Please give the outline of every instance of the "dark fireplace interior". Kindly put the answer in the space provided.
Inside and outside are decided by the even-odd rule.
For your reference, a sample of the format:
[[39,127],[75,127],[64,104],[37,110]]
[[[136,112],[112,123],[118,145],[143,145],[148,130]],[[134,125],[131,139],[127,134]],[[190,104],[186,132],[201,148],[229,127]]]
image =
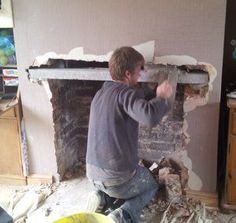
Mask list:
[[[48,80],[52,95],[51,101],[53,108],[53,117],[55,133],[55,145],[58,169],[58,173],[60,174],[62,180],[68,179],[80,175],[84,175],[84,168],[87,142],[88,123],[89,117],[90,104],[94,95],[104,82],[102,81],[92,81],[70,80]],[[184,149],[185,143],[185,136],[182,130],[184,118],[183,106],[184,100],[184,84],[178,84],[173,113],[170,117],[167,118],[157,126],[153,128],[149,128],[144,126],[140,126],[139,137],[139,154],[141,159],[157,162],[159,160],[163,157],[167,157],[173,152]],[[140,83],[140,85],[144,85],[144,83]]]

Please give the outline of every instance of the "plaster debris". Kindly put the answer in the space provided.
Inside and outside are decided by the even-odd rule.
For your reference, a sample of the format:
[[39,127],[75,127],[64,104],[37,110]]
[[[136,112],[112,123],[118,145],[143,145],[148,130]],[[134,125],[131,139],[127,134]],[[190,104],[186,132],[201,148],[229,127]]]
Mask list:
[[[143,222],[156,223],[156,222],[165,223],[214,223],[218,216],[218,211],[206,207],[201,201],[186,197],[185,188],[187,184],[187,179],[181,180],[183,177],[182,173],[186,171],[184,166],[179,166],[179,164],[173,160],[164,158],[157,164],[153,164],[147,161],[142,161],[143,165],[149,168],[154,176],[158,181],[161,186],[158,196],[144,209],[142,216]],[[154,165],[157,168],[153,168]]]
[[[163,220],[163,223],[172,223],[170,222],[183,223],[223,223],[234,222],[235,218],[234,214],[232,215],[223,215],[215,209],[211,209],[207,207],[198,200],[191,199],[187,199],[183,193],[178,199],[170,201],[166,200],[162,189],[157,198],[150,203],[144,210],[142,214],[140,223],[159,223]],[[28,214],[24,220],[16,222],[19,223],[51,223],[63,217],[86,211],[86,203],[88,195],[93,190],[92,184],[85,178],[78,178],[73,180],[62,182],[52,187],[53,193],[40,204],[37,209]],[[9,197],[12,193],[19,192],[28,191],[28,186],[20,187],[14,186],[11,190],[11,186],[6,186],[0,185],[0,207],[2,204],[3,197]],[[155,166],[159,164],[156,163]],[[36,188],[41,188],[37,186]]]
[[170,201],[163,199],[160,194],[157,199],[152,201],[144,210],[142,216],[141,216],[143,220],[140,222],[157,223],[157,222],[164,223],[221,223],[226,221],[218,221],[219,217],[219,212],[215,209],[210,208],[205,206],[205,204],[198,200],[192,199],[193,198],[188,198],[184,195],[175,198]]
[[[172,199],[177,199],[182,196],[183,193],[188,181],[188,175],[187,168],[186,168],[175,161],[176,160],[170,159],[162,158],[158,164],[151,164],[153,163],[142,159],[141,163],[150,170],[154,177],[157,181],[161,188],[163,189],[162,192],[165,200],[170,201],[174,200]],[[154,165],[158,167],[154,168],[153,167]]]
[[182,194],[182,190],[180,180],[180,176],[176,174],[168,174],[165,178],[165,185],[166,189],[167,199],[171,201],[172,200],[181,196]]
[[7,193],[1,193],[1,195],[0,206],[13,218],[14,222],[15,223],[21,223],[25,222],[25,219],[43,203],[49,195],[50,195],[56,190],[55,185],[42,185],[38,187],[34,186],[21,188],[14,190],[7,190],[6,189]]
[[217,217],[217,212],[206,208],[205,205],[198,201],[191,199],[187,199],[183,196],[180,201],[179,199],[177,202],[173,200],[168,206],[162,217],[161,222],[162,223],[182,223],[180,222],[187,223],[193,222],[198,223],[213,223],[214,221]]

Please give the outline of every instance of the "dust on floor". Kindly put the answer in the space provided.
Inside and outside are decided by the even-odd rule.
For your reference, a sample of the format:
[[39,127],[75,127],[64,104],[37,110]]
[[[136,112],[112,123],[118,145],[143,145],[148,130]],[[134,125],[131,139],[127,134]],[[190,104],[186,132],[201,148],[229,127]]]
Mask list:
[[[56,220],[62,217],[81,212],[85,211],[87,198],[89,193],[93,190],[93,186],[91,184],[87,179],[83,177],[59,183],[59,184],[51,186],[46,186],[42,187],[36,186],[32,187],[32,186],[19,187],[13,186],[0,186],[0,203],[3,196],[10,196],[17,191],[18,192],[33,190],[37,191],[43,188],[47,188],[51,189],[51,194],[44,200],[38,205],[37,209],[28,213],[27,217],[17,222],[18,223],[24,223],[22,222],[31,223],[51,223]],[[154,209],[152,211],[146,208],[142,216],[141,222],[146,223],[160,223],[164,213],[165,209],[158,211]],[[234,218],[234,214],[227,215],[215,212],[216,216],[214,218],[213,223],[236,223],[236,218]],[[174,222],[181,223],[178,221],[172,221]],[[170,222],[166,221],[161,221],[164,222]],[[207,222],[201,221],[205,223]],[[191,222],[195,221],[188,221]]]
[[[11,206],[12,200],[15,200],[16,195],[23,194],[38,194],[39,196],[35,196],[30,198],[31,201],[27,200],[27,203],[31,202],[33,205],[25,204],[27,206],[26,217],[20,216],[23,214],[19,214],[19,210],[12,211],[12,213],[7,212],[11,215],[13,212],[15,219],[16,217],[15,223],[24,223],[22,222],[31,223],[51,223],[56,220],[62,217],[76,213],[84,211],[88,194],[93,188],[92,186],[86,178],[79,178],[73,180],[62,182],[58,184],[37,186],[12,186],[0,185],[0,204],[5,210],[10,211],[15,208]],[[41,194],[41,192],[45,190],[50,192]],[[46,199],[39,199],[39,197],[47,197]],[[37,203],[37,207],[35,207]],[[21,210],[24,208],[20,208]]]

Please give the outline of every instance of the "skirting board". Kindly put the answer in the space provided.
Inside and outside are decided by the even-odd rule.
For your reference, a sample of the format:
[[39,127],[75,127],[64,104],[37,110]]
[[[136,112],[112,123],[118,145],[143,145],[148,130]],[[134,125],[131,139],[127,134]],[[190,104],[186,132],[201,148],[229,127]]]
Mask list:
[[0,184],[16,185],[26,185],[26,177],[22,176],[12,175],[0,175]]
[[218,194],[216,193],[211,193],[196,191],[190,190],[186,190],[186,196],[189,198],[193,198],[199,200],[207,206],[209,207],[213,207],[218,208]]
[[32,175],[27,176],[27,184],[32,185],[50,184],[54,183],[53,182],[53,177],[50,175],[44,175],[34,174],[30,174]]
[[34,174],[27,176],[27,177],[15,175],[0,175],[0,184],[17,185],[28,185],[26,184],[35,185],[48,184],[52,184],[53,182],[53,177],[49,175],[43,175]]

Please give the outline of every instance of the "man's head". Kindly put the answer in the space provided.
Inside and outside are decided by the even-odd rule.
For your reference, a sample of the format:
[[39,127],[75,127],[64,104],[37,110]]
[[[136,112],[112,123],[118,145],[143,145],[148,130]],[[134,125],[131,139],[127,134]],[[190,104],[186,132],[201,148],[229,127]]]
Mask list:
[[123,47],[116,49],[112,55],[109,61],[109,68],[110,74],[113,80],[123,81],[127,79],[132,78],[134,79],[133,75],[139,75],[139,73],[141,68],[144,64],[144,59],[142,55],[137,51],[131,47]]

